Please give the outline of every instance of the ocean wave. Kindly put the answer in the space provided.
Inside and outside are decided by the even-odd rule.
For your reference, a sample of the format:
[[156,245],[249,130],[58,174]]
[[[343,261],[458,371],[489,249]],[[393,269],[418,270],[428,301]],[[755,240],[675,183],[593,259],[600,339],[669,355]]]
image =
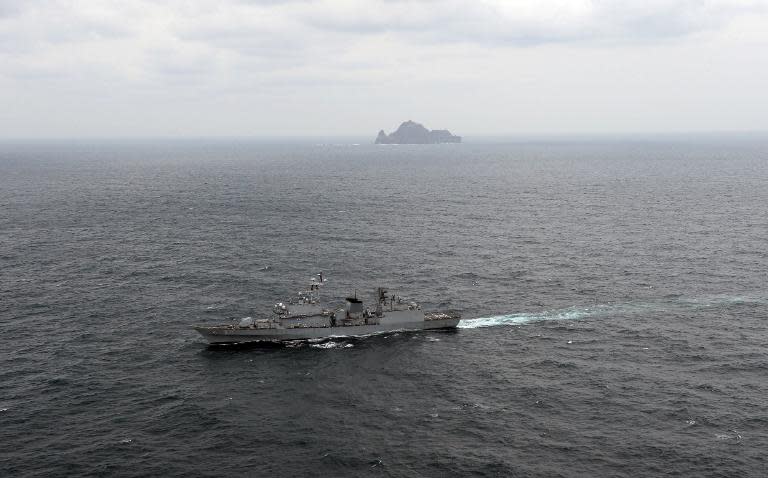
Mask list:
[[335,348],[351,348],[355,346],[351,343],[337,342],[329,341],[327,342],[310,344],[310,348],[330,349]]

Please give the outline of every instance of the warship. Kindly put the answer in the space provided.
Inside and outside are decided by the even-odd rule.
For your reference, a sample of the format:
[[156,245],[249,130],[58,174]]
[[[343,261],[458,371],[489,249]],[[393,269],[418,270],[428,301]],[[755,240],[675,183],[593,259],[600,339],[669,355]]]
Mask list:
[[199,325],[192,327],[211,344],[219,344],[253,342],[275,342],[369,335],[383,332],[455,328],[460,320],[460,315],[454,311],[436,312],[424,312],[418,303],[405,300],[382,287],[375,288],[375,303],[371,309],[355,294],[345,299],[344,306],[336,309],[325,308],[320,301],[320,289],[326,280],[322,273],[311,279],[307,290],[302,291],[292,300],[275,304],[270,315],[262,318],[246,317],[233,324],[207,326]]

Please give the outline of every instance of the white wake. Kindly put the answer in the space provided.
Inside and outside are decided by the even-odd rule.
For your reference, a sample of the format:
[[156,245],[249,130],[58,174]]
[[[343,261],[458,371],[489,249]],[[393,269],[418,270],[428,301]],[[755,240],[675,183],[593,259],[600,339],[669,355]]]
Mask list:
[[691,298],[680,297],[670,300],[662,300],[647,302],[634,302],[619,304],[606,304],[581,307],[576,306],[533,313],[518,313],[461,320],[457,328],[477,328],[504,325],[517,325],[540,321],[550,321],[575,320],[620,314],[638,314],[665,311],[703,309],[717,307],[727,307],[735,305],[768,305],[768,299],[757,295],[710,295]]

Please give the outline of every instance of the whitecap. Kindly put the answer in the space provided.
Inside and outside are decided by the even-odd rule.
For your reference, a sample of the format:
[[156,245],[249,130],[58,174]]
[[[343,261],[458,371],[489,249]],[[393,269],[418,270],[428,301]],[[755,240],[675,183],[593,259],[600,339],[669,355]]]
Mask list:
[[342,345],[336,342],[328,341],[330,342],[318,343],[310,344],[310,347],[314,348],[329,349],[336,348]]
[[723,433],[715,435],[717,439],[724,440],[731,440],[740,441],[742,440],[742,436],[735,430],[731,430],[727,433]]

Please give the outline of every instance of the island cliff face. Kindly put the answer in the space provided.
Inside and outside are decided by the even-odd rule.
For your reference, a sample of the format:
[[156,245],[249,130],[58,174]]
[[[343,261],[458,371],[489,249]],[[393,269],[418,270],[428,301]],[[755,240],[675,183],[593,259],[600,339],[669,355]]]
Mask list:
[[447,130],[429,130],[422,125],[409,120],[401,124],[399,128],[394,132],[388,135],[382,130],[379,132],[375,142],[377,144],[426,144],[449,143],[461,143],[461,137],[453,135]]

